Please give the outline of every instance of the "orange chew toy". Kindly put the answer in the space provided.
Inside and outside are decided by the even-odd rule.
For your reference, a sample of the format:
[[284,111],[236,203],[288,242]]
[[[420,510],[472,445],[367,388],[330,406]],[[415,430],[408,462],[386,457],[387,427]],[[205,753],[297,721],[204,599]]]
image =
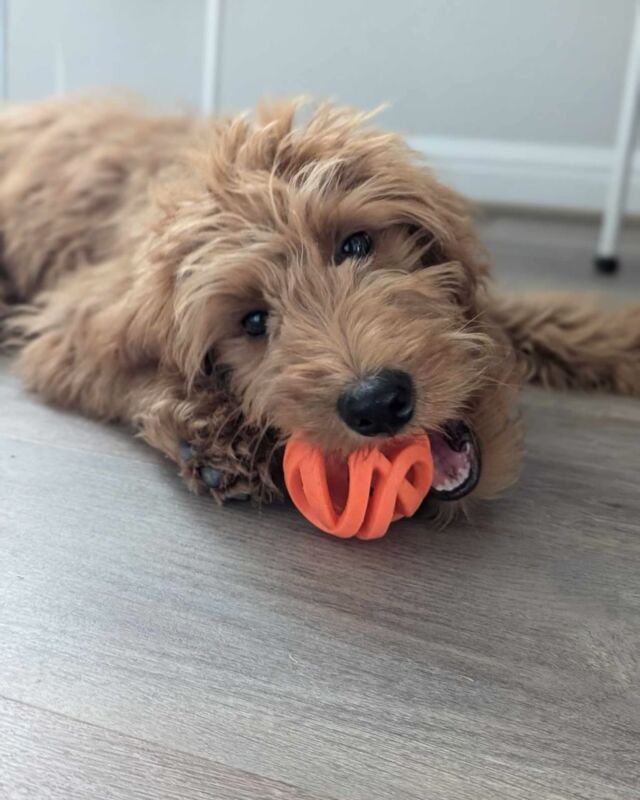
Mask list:
[[430,488],[433,476],[433,466],[428,436],[421,436],[394,445],[383,450],[377,448],[363,449],[351,453],[346,461],[324,454],[322,450],[299,438],[289,439],[284,456],[284,475],[287,488],[292,500],[300,512],[315,526],[328,533],[344,538],[372,539],[382,537],[387,531],[392,521],[414,515]]

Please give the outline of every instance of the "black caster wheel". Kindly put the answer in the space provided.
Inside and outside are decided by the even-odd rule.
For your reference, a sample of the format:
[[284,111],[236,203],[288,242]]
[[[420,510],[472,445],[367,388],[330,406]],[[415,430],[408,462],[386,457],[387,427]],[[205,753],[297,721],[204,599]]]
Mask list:
[[617,272],[619,268],[619,262],[617,257],[613,256],[597,256],[595,259],[596,270],[602,274],[613,274]]

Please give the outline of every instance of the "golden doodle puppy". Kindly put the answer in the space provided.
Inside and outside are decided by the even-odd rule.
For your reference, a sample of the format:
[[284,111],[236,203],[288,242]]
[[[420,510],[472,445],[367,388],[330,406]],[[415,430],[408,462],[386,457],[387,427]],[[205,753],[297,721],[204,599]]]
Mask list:
[[599,389],[640,396],[640,308],[604,312],[571,298],[504,299],[495,294],[463,200],[437,180],[398,136],[371,128],[367,115],[329,104],[319,105],[297,123],[298,103],[259,109],[253,118],[238,116],[214,120],[146,116],[122,105],[90,100],[65,100],[11,108],[0,114],[0,311],[3,345],[17,350],[17,367],[26,385],[47,400],[107,420],[123,421],[175,462],[191,487],[207,491],[219,501],[234,498],[269,499],[278,493],[282,444],[295,431],[328,451],[346,453],[385,438],[427,431],[435,457],[434,505],[454,509],[464,497],[492,497],[514,480],[520,458],[522,427],[514,406],[518,388],[528,379],[556,387]]

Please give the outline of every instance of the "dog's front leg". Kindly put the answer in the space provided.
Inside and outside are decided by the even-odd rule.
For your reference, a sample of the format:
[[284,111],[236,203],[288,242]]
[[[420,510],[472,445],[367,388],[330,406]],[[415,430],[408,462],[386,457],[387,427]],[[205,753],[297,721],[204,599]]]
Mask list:
[[138,377],[130,392],[126,416],[141,436],[152,446],[163,452],[179,465],[181,475],[192,490],[210,494],[219,502],[251,499],[257,502],[268,501],[279,493],[276,476],[279,462],[277,438],[272,431],[259,429],[246,423],[235,400],[222,389],[187,390],[180,375],[160,374],[146,379]]
[[157,356],[141,352],[131,357],[127,312],[119,302],[119,296],[126,296],[129,276],[117,273],[117,264],[104,264],[79,273],[58,290],[39,294],[32,306],[19,309],[4,328],[8,338],[19,351],[17,367],[26,385],[50,402],[102,419],[122,422],[134,428],[142,438],[176,462],[190,488],[208,492],[219,502],[240,497],[263,501],[278,493],[273,476],[278,464],[277,438],[273,432],[248,425],[242,415],[239,404],[223,387],[213,383],[190,387],[185,377],[178,370],[162,366]]
[[260,502],[279,494],[273,475],[279,463],[276,434],[246,424],[237,402],[223,389],[208,387],[189,388],[183,375],[152,365],[131,367],[120,356],[118,350],[95,324],[95,320],[77,319],[71,314],[54,318],[45,311],[20,321],[22,338],[18,362],[18,369],[26,385],[50,402],[102,419],[122,422],[135,429],[143,439],[177,463],[181,474],[191,489],[211,494],[219,502],[234,499],[251,499]]

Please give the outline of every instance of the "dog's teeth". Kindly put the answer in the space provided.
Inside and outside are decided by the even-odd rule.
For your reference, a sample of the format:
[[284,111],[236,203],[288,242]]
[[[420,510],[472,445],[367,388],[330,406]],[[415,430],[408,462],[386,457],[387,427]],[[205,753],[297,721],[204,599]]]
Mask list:
[[466,464],[454,474],[449,476],[438,484],[434,484],[434,489],[441,491],[450,491],[461,485],[469,477],[470,471],[470,464]]

